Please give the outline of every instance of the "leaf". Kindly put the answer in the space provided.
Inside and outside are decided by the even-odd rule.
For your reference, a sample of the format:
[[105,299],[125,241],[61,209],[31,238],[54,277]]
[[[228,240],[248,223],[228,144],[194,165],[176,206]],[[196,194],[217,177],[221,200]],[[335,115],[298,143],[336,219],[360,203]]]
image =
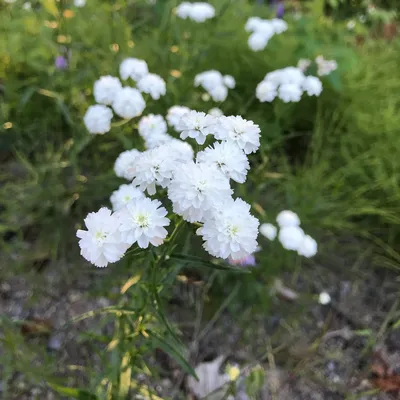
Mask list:
[[131,369],[130,363],[131,357],[129,352],[126,352],[123,357],[121,361],[120,378],[119,393],[119,397],[122,399],[127,397],[128,395],[131,383],[132,367]]
[[46,335],[50,333],[52,329],[52,325],[50,321],[51,320],[46,319],[34,318],[33,319],[24,321],[21,326],[21,334],[26,335]]
[[182,254],[174,253],[170,255],[170,260],[176,260],[184,262],[193,265],[188,266],[201,266],[209,268],[228,271],[244,273],[250,273],[250,270],[242,267],[236,267],[230,266],[226,264],[219,264],[212,262],[203,260],[203,259],[193,256]]
[[42,0],[41,2],[46,11],[53,15],[55,17],[57,17],[59,13],[58,10],[55,0]]
[[130,287],[134,285],[138,282],[139,282],[141,278],[141,274],[137,274],[126,281],[124,285],[122,287],[120,291],[121,294],[127,293],[126,292]]
[[186,360],[181,353],[183,352],[176,348],[177,344],[171,341],[169,342],[165,339],[153,332],[149,332],[154,348],[159,348],[163,350],[167,354],[171,357],[181,366],[183,370],[191,376],[198,380],[197,375],[195,371]]
[[64,386],[49,382],[47,382],[50,387],[59,394],[81,400],[97,400],[97,396],[85,390],[77,388],[69,388]]

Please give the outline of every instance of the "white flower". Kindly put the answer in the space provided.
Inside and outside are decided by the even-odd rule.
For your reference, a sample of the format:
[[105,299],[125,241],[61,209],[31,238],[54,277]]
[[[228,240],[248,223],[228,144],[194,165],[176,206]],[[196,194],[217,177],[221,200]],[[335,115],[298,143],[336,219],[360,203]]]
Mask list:
[[287,23],[283,20],[278,18],[275,18],[271,20],[271,24],[276,34],[280,34],[284,32],[288,29],[288,27]]
[[318,96],[321,94],[322,90],[322,83],[319,78],[312,76],[307,76],[303,82],[303,90],[306,91],[309,96]]
[[190,15],[192,7],[192,4],[188,2],[182,2],[181,5],[180,3],[176,9],[176,14],[179,18],[183,19],[187,19]]
[[74,0],[74,6],[80,8],[85,6],[86,4],[86,0]]
[[138,131],[141,137],[146,138],[153,136],[161,135],[167,133],[167,125],[163,117],[159,115],[150,114],[142,117],[139,122],[138,127]]
[[160,146],[141,153],[135,160],[133,164],[132,171],[134,178],[132,182],[134,186],[137,186],[143,191],[147,190],[150,195],[154,195],[156,192],[155,184],[159,185],[164,188],[168,186],[172,177],[173,170],[177,167],[175,160],[170,157],[166,156],[163,146]]
[[140,153],[137,149],[131,149],[133,150],[128,150],[121,153],[116,160],[114,166],[114,170],[117,176],[128,180],[132,180],[134,176],[133,171],[134,162],[137,157]]
[[205,144],[206,136],[211,133],[215,125],[215,118],[202,112],[199,112],[192,110],[190,112],[183,115],[175,129],[182,134],[180,134],[181,139],[185,139],[188,137],[195,139],[200,145]]
[[282,79],[281,83],[288,83],[300,85],[302,84],[305,78],[304,74],[299,68],[290,66],[281,70],[282,75]]
[[190,111],[191,111],[188,107],[176,105],[177,106],[172,106],[168,111],[168,113],[166,117],[167,120],[169,125],[175,128],[178,124],[182,116]]
[[334,60],[325,60],[323,56],[319,55],[321,56],[317,56],[315,61],[316,61],[318,69],[317,70],[317,74],[320,76],[324,76],[328,75],[332,72],[337,69],[337,62]]
[[217,102],[222,102],[226,100],[228,94],[228,90],[226,86],[220,85],[213,88],[213,89],[209,91],[209,93],[213,100]]
[[118,93],[122,88],[121,83],[118,78],[110,76],[103,76],[95,82],[94,87],[94,95],[96,102],[107,105],[111,105],[116,97]]
[[318,300],[321,305],[326,305],[330,303],[331,301],[331,296],[326,292],[321,292],[319,295],[319,296]]
[[233,260],[238,260],[250,255],[256,251],[259,221],[250,214],[250,206],[241,199],[236,199],[235,201],[231,200],[226,203],[220,212],[214,214],[213,218],[206,218],[203,226],[197,230],[197,234],[203,237],[204,242],[203,246],[211,255],[225,259],[229,257]]
[[273,240],[276,238],[277,234],[277,226],[276,228],[273,224],[267,223],[265,223],[260,226],[259,231],[263,236],[272,241]]
[[264,35],[267,39],[268,37],[268,40],[273,37],[276,32],[275,33],[275,29],[271,21],[269,20],[262,20],[257,27],[256,31],[254,32]]
[[289,210],[282,210],[277,216],[276,220],[278,224],[280,227],[295,226],[299,226],[300,224],[300,220],[297,214]]
[[317,253],[318,246],[316,241],[311,237],[309,235],[305,235],[298,249],[297,250],[299,255],[303,256],[307,258],[310,258],[316,255]]
[[188,143],[171,137],[171,140],[165,143],[164,147],[165,151],[165,154],[167,154],[175,160],[177,161],[184,162],[192,161],[194,156],[194,152],[192,146]]
[[215,15],[215,11],[214,7],[210,4],[205,2],[198,2],[196,3],[192,3],[191,8],[189,14],[190,19],[191,19],[196,22],[200,23],[204,22],[208,19],[212,19]]
[[223,142],[221,143],[215,142],[213,147],[209,147],[198,153],[196,159],[198,163],[204,163],[213,165],[228,177],[239,183],[245,183],[247,172],[250,167],[247,157],[241,149],[235,144],[231,142]]
[[298,61],[297,68],[298,68],[303,72],[308,69],[308,68],[311,64],[312,61],[308,59],[301,59]]
[[208,112],[208,114],[214,117],[219,117],[224,115],[222,110],[218,108],[215,107],[215,108],[210,109]]
[[117,115],[123,118],[128,119],[136,117],[141,115],[146,106],[146,104],[140,92],[136,89],[129,87],[123,87],[117,94],[112,106]]
[[25,2],[23,5],[23,9],[28,11],[32,9],[32,6],[30,2]]
[[355,28],[356,24],[357,23],[353,20],[349,20],[346,25],[346,26],[348,30],[353,30]]
[[88,231],[82,230],[78,230],[76,236],[80,238],[79,243],[81,250],[81,255],[87,260],[98,267],[106,267],[110,263],[116,262],[122,258],[129,246],[121,240],[121,236],[119,232],[120,223],[115,214],[112,214],[110,210],[106,208],[102,208],[97,212],[88,214],[84,221]]
[[143,77],[148,74],[148,68],[147,63],[143,60],[138,59],[134,58],[127,58],[121,63],[120,68],[120,75],[123,80],[127,80],[129,77],[135,81],[139,81]]
[[146,149],[152,149],[159,146],[170,142],[173,138],[173,137],[166,133],[156,133],[158,134],[150,135],[144,138]]
[[248,43],[249,47],[254,51],[260,51],[264,49],[267,45],[270,38],[264,34],[256,31],[249,36]]
[[293,83],[285,83],[280,86],[278,92],[279,97],[282,101],[286,103],[291,102],[296,102],[300,101],[302,95],[302,91],[301,87],[297,84]]
[[113,211],[117,211],[123,208],[127,204],[131,201],[136,198],[140,198],[144,197],[143,192],[129,184],[123,184],[115,191],[114,191],[110,197],[110,201],[112,205]]
[[245,26],[245,30],[248,32],[252,32],[256,31],[261,21],[263,21],[261,18],[256,16],[257,17],[250,17],[247,21]]
[[269,81],[262,81],[257,85],[256,92],[256,96],[260,101],[261,102],[272,102],[275,98],[277,95],[277,86],[273,83]]
[[296,226],[285,226],[280,229],[278,238],[284,248],[288,250],[298,250],[304,238],[304,231],[300,227]]
[[216,210],[231,196],[232,192],[230,188],[229,181],[220,171],[211,165],[205,164],[196,164],[191,162],[182,165],[174,171],[174,176],[168,188],[168,198],[172,201],[174,212],[182,216],[187,221],[191,222],[202,221],[204,217],[210,216]]
[[264,76],[264,81],[268,81],[277,86],[285,82],[284,77],[285,79],[285,74],[283,69],[279,69],[281,70],[270,71],[272,72],[267,73],[265,77]]
[[194,80],[194,84],[196,87],[201,86],[207,91],[210,92],[214,88],[218,86],[223,86],[223,78],[222,74],[218,71],[214,70],[209,70],[196,75]]
[[162,245],[168,233],[164,226],[170,225],[170,220],[166,217],[167,211],[158,200],[153,200],[144,197],[134,199],[129,203],[119,212],[118,216],[121,222],[119,229],[123,238],[127,244],[131,245],[136,242],[140,248],[147,248],[150,242],[154,246]]
[[229,75],[225,75],[224,77],[223,75],[223,82],[226,87],[230,89],[231,89],[235,88],[236,84],[236,82],[233,76]]
[[260,145],[260,128],[252,121],[245,120],[240,116],[234,116],[224,117],[225,116],[219,118],[215,133],[215,137],[219,140],[230,141],[236,143],[240,149],[241,149],[247,154],[252,153],[257,151]]
[[144,93],[150,94],[150,95],[154,100],[158,100],[162,96],[166,94],[166,84],[164,80],[158,75],[154,74],[147,74],[142,78],[138,81],[137,86],[140,91]]
[[113,114],[111,109],[103,105],[94,105],[89,107],[85,114],[83,119],[86,127],[90,133],[95,134],[103,134],[111,130],[111,121],[113,117]]

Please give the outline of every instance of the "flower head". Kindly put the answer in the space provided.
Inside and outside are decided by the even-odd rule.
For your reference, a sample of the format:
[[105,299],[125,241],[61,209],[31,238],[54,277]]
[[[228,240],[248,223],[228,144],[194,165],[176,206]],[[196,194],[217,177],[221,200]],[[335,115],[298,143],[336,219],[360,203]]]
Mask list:
[[230,256],[227,260],[229,264],[238,266],[237,265],[245,267],[250,266],[256,266],[256,261],[255,256],[256,255],[252,254],[236,260],[233,260]]
[[256,92],[256,96],[260,101],[261,102],[272,102],[275,98],[277,95],[277,86],[273,83],[269,81],[262,81],[257,85]]
[[260,133],[261,131],[258,125],[254,124],[254,122],[243,119],[241,116],[234,116],[224,117],[225,116],[219,118],[215,133],[215,137],[219,140],[229,141],[235,143],[239,148],[243,150],[246,155],[257,151],[260,145]]
[[279,233],[278,238],[284,248],[288,250],[293,250],[297,251],[300,247],[305,235],[303,230],[298,226],[285,226],[280,229]]
[[137,157],[140,153],[137,149],[131,149],[133,150],[128,150],[121,153],[116,160],[114,166],[114,170],[117,176],[131,181],[134,177],[133,170],[134,162]]
[[117,211],[121,209],[134,199],[139,198],[143,198],[144,196],[143,192],[129,184],[122,184],[117,190],[113,192],[110,198],[110,201],[112,205],[113,211]]
[[167,211],[158,200],[153,200],[144,197],[134,199],[130,202],[119,212],[118,217],[120,221],[120,225],[119,230],[124,241],[129,245],[137,243],[140,248],[147,248],[150,243],[154,246],[162,245],[168,233],[164,227],[170,225],[170,220],[166,217]]
[[140,135],[144,138],[165,134],[167,133],[167,125],[163,117],[159,115],[150,114],[142,117],[139,122],[138,127],[138,131]]
[[300,224],[300,220],[297,214],[289,210],[282,210],[277,216],[276,220],[278,224],[282,229],[282,227],[295,226],[299,226]]
[[233,76],[229,75],[224,75],[223,78],[223,82],[226,87],[230,89],[234,89],[236,85],[236,82]]
[[211,165],[205,164],[196,164],[191,162],[182,165],[174,171],[174,176],[168,188],[168,198],[172,201],[174,212],[182,216],[186,220],[190,222],[202,221],[206,217],[212,214],[231,196],[232,192],[230,188],[229,181],[218,169]]
[[186,19],[188,18],[196,22],[202,23],[209,19],[213,18],[215,15],[215,10],[213,6],[208,3],[204,2],[197,2],[193,3],[185,2],[181,2],[176,9],[176,14],[179,18]]
[[113,114],[111,109],[103,105],[93,105],[88,108],[83,119],[86,127],[90,133],[95,134],[103,134],[108,132],[111,128],[111,122]]
[[280,86],[278,92],[279,97],[282,101],[286,103],[291,102],[296,102],[300,101],[302,95],[302,91],[301,87],[297,84],[293,83],[285,83]]
[[218,71],[214,70],[209,70],[196,75],[194,81],[195,86],[202,86],[206,91],[210,91],[213,89],[218,86],[223,86],[223,78],[222,74]]
[[180,136],[182,140],[188,137],[195,139],[199,144],[204,144],[208,134],[212,133],[215,123],[214,117],[208,115],[203,112],[199,112],[192,110],[190,112],[183,115],[176,127],[176,131],[181,132]]
[[63,70],[67,68],[68,66],[68,59],[63,56],[57,56],[55,62],[55,67],[60,70]]
[[96,102],[107,105],[111,105],[115,99],[118,93],[122,88],[121,83],[118,78],[110,76],[104,76],[95,82],[94,87],[94,95]]
[[88,230],[78,230],[76,234],[79,239],[79,245],[81,249],[81,255],[87,260],[98,267],[106,267],[109,263],[113,263],[121,259],[127,250],[128,246],[121,238],[119,231],[120,222],[114,213],[113,215],[110,210],[106,208],[101,208],[97,213],[89,213],[84,222]]
[[243,151],[235,144],[231,142],[220,142],[222,143],[215,142],[213,147],[209,147],[197,154],[197,162],[213,165],[229,178],[237,182],[241,183],[245,182],[248,169],[250,168],[248,160]]
[[154,100],[158,100],[162,96],[166,94],[166,84],[164,80],[158,75],[149,73],[141,78],[136,85],[141,92],[149,94]]
[[218,108],[215,107],[211,109],[208,112],[208,114],[215,117],[219,117],[224,115],[222,110]]
[[270,38],[266,35],[262,33],[258,32],[253,32],[250,36],[248,40],[248,44],[251,49],[252,50],[256,52],[263,50],[264,50],[267,45]]
[[213,88],[213,89],[209,91],[209,93],[212,99],[216,102],[222,102],[226,100],[228,94],[228,90],[226,86],[222,85],[220,85]]
[[148,74],[148,68],[147,63],[143,60],[138,59],[134,58],[127,58],[121,63],[120,68],[120,75],[123,80],[127,80],[129,77],[135,81],[139,81],[143,77]]
[[305,90],[309,96],[318,96],[321,94],[322,90],[322,83],[319,78],[312,76],[308,76],[304,79],[303,84],[303,90]]
[[197,234],[203,237],[204,242],[203,246],[211,255],[225,259],[229,257],[233,260],[242,259],[256,252],[259,221],[250,214],[250,206],[241,199],[229,200],[220,211],[214,214],[212,218],[206,218],[203,226],[197,230]]
[[112,106],[117,115],[123,118],[128,119],[136,117],[142,114],[142,113],[145,108],[146,104],[140,92],[136,89],[129,87],[125,87],[118,91]]
[[318,247],[317,243],[313,238],[308,235],[305,235],[297,250],[299,255],[303,256],[307,258],[311,258],[317,254]]
[[176,129],[176,127],[179,123],[182,116],[190,111],[191,111],[188,107],[176,105],[177,106],[172,106],[168,111],[166,118],[168,122],[168,124]]
[[269,223],[265,223],[261,225],[259,229],[260,233],[269,240],[271,240],[271,241],[275,239],[277,235],[277,228],[273,225]]

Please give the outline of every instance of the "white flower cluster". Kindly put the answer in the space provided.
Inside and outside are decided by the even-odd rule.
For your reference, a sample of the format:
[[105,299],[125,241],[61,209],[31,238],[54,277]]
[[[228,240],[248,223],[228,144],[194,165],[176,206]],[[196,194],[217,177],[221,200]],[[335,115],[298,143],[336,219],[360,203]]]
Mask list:
[[146,144],[147,150],[140,152],[135,149],[122,152],[115,162],[114,169],[117,175],[132,181],[132,185],[124,184],[112,194],[110,199],[114,212],[103,207],[99,212],[89,214],[85,221],[87,231],[77,231],[82,256],[97,266],[103,267],[110,263],[118,261],[125,253],[127,249],[135,243],[142,248],[147,248],[150,244],[157,246],[162,244],[167,235],[165,227],[169,225],[166,210],[158,200],[153,200],[145,196],[145,192],[151,196],[156,194],[158,187],[165,189],[174,212],[189,222],[201,224],[196,233],[204,239],[203,248],[213,256],[225,259],[238,260],[253,254],[257,249],[258,220],[250,214],[250,205],[238,198],[233,199],[230,180],[243,183],[250,167],[247,155],[258,150],[260,143],[260,129],[257,125],[238,116],[214,116],[188,109],[182,106],[174,106],[168,111],[167,120],[180,134],[181,139],[192,138],[199,144],[204,144],[207,137],[216,139],[213,144],[198,152],[195,158],[192,147],[184,141],[174,138],[167,133],[167,124],[161,115],[148,114],[140,120],[138,129]]
[[[279,233],[278,238],[283,247],[288,250],[297,251],[298,254],[305,257],[310,258],[316,255],[318,246],[315,240],[310,236],[304,233],[303,229],[300,228],[300,220],[297,214],[288,210],[284,210],[278,214],[276,220],[279,227]],[[269,240],[273,240],[276,238],[278,230],[275,226],[269,223],[265,223],[260,226],[260,233]]]
[[262,82],[257,85],[256,92],[256,96],[260,102],[271,102],[278,96],[284,103],[293,102],[299,102],[304,92],[305,92],[310,96],[319,96],[322,91],[322,83],[319,78],[312,76],[306,76],[300,68],[296,67],[287,67],[282,69],[273,71],[267,74]]
[[94,83],[93,93],[97,104],[89,107],[84,117],[84,123],[89,132],[93,134],[104,134],[110,130],[113,113],[111,109],[106,106],[111,106],[115,113],[120,117],[126,119],[130,119],[140,116],[143,112],[146,106],[142,93],[149,94],[152,99],[158,100],[161,96],[166,94],[166,85],[164,80],[159,76],[155,74],[149,73],[147,64],[145,61],[133,58],[128,58],[123,61],[120,66],[120,75],[123,80],[130,78],[136,82],[137,88],[127,86],[123,87],[118,77],[103,76]]
[[[317,75],[320,76],[326,76],[337,69],[337,62],[334,60],[325,60],[323,56],[321,55],[316,57],[315,62],[317,66]],[[308,59],[300,59],[297,66],[300,70],[304,72],[309,68],[312,63],[312,61]]]
[[215,11],[214,7],[210,4],[206,2],[196,2],[192,3],[188,2],[183,2],[177,6],[176,10],[176,14],[179,18],[184,19],[189,19],[198,23],[202,23],[209,19],[213,18],[215,15]]
[[251,32],[248,42],[249,47],[254,51],[259,51],[264,50],[267,45],[269,41],[274,35],[282,33],[286,31],[288,27],[286,22],[280,19],[276,18],[270,20],[264,19],[257,17],[250,17],[246,23],[245,28],[246,32]]
[[226,100],[228,93],[228,89],[233,89],[236,85],[235,79],[230,75],[223,75],[218,71],[214,70],[210,70],[201,73],[195,76],[194,83],[196,87],[200,86],[204,88],[214,101],[218,102],[222,102]]

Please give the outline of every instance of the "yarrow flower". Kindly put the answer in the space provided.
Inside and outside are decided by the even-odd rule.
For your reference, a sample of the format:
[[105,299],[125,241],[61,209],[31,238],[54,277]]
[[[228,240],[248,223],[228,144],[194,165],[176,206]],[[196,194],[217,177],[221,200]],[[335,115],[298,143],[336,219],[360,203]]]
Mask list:
[[277,216],[276,220],[279,226],[282,227],[295,226],[299,226],[300,224],[300,220],[297,214],[292,211],[288,210],[282,210]]
[[317,70],[317,74],[320,76],[324,76],[329,75],[329,74],[337,69],[337,62],[334,60],[325,60],[323,56],[321,55],[316,57],[315,61],[317,65],[318,69]]
[[265,237],[269,240],[273,241],[276,238],[277,234],[277,228],[273,225],[269,223],[265,223],[260,226],[259,232]]
[[309,235],[305,235],[297,250],[299,255],[303,256],[307,258],[310,258],[316,255],[317,253],[318,246],[316,241],[311,237]]
[[242,259],[254,253],[257,248],[258,227],[259,223],[257,219],[250,214],[250,205],[239,199],[229,201],[227,207],[222,207],[220,211],[216,213],[210,218],[206,218],[203,226],[197,230],[197,234],[203,237],[204,242],[203,247],[212,255],[225,259],[229,257],[233,260]]
[[76,234],[79,239],[79,245],[81,249],[81,255],[87,260],[98,267],[106,267],[110,263],[114,263],[121,259],[127,250],[128,246],[125,242],[121,240],[121,235],[119,231],[120,223],[119,219],[107,208],[101,208],[98,212],[89,214],[84,220],[87,230],[78,230]]
[[254,124],[254,122],[243,119],[241,116],[234,116],[224,117],[225,116],[219,118],[219,123],[216,125],[215,134],[216,139],[235,143],[246,155],[257,151],[260,145],[260,133],[261,131],[258,125]]
[[230,198],[232,191],[230,187],[228,178],[215,167],[207,164],[198,164],[189,162],[182,165],[174,171],[174,175],[168,188],[168,198],[172,201],[174,212],[182,216],[186,221],[193,222],[198,222],[209,216],[226,201]]
[[236,84],[235,79],[231,75],[227,75],[223,76],[219,71],[214,70],[210,70],[201,73],[195,76],[194,83],[195,87],[202,86],[215,102],[220,102],[224,101],[227,97],[228,93],[228,89],[233,89]]
[[298,226],[285,226],[280,229],[279,233],[278,238],[284,248],[288,250],[293,250],[297,251],[299,248],[304,238],[304,231]]
[[256,89],[256,97],[262,102],[271,102],[278,96],[283,102],[298,102],[301,98],[304,91],[310,96],[314,95],[319,96],[322,91],[322,82],[317,77],[311,76],[305,76],[303,70],[298,67],[287,67],[282,69],[273,71],[267,74],[262,82],[259,83]]
[[210,109],[208,112],[208,114],[214,117],[219,117],[224,115],[222,110],[218,108],[215,107],[215,108]]
[[120,223],[119,230],[124,241],[129,245],[137,243],[140,248],[148,248],[150,243],[154,246],[162,245],[168,233],[164,227],[170,225],[170,220],[166,217],[167,211],[158,200],[153,200],[144,197],[134,199],[130,202],[119,212],[118,216]]
[[86,0],[74,0],[74,6],[80,8],[85,6],[86,4]]
[[208,115],[203,112],[199,112],[192,110],[188,113],[183,115],[180,120],[176,127],[176,129],[180,134],[181,139],[185,139],[188,137],[195,139],[201,145],[205,143],[206,137],[207,135],[212,133],[215,125],[214,117]]
[[121,63],[120,68],[120,75],[123,80],[127,80],[129,78],[137,82],[143,77],[149,73],[147,63],[143,60],[138,59],[134,58],[127,58]]
[[110,198],[110,201],[112,205],[113,211],[117,211],[121,209],[134,199],[139,198],[143,198],[144,196],[143,192],[136,188],[130,184],[122,184],[117,190],[113,192]]
[[215,14],[215,10],[213,6],[208,3],[204,2],[197,2],[193,3],[187,2],[181,2],[176,9],[176,14],[179,18],[184,19],[188,18],[196,22],[200,23],[204,22],[208,19],[214,18]]
[[86,127],[90,133],[95,134],[104,134],[108,132],[111,128],[111,121],[113,117],[113,114],[111,109],[103,105],[93,105],[88,108],[83,119]]
[[138,129],[139,134],[145,139],[146,138],[153,136],[161,135],[167,133],[167,125],[163,117],[159,115],[150,114],[146,116],[143,116],[139,122]]
[[179,123],[182,116],[187,113],[191,111],[188,107],[176,105],[177,106],[172,106],[168,111],[166,118],[168,122],[168,124],[176,129]]
[[96,102],[107,105],[111,105],[115,99],[118,93],[122,88],[121,83],[118,78],[110,76],[104,76],[95,82],[93,91]]
[[133,168],[135,160],[140,153],[137,149],[131,149],[133,150],[128,150],[121,153],[116,160],[114,166],[114,171],[118,177],[124,178],[131,181],[134,177],[134,172]]
[[146,104],[141,93],[137,89],[129,87],[125,87],[118,91],[112,106],[116,114],[123,118],[128,119],[136,117],[141,115],[146,106]]
[[245,25],[245,29],[247,32],[251,32],[248,42],[249,47],[254,51],[260,51],[264,49],[267,45],[269,41],[274,35],[283,33],[288,27],[286,22],[280,19],[276,18],[272,19],[273,20],[262,19],[258,17],[250,17]]
[[229,178],[239,183],[245,183],[247,172],[249,170],[250,166],[247,158],[243,151],[237,145],[232,142],[223,142],[221,143],[215,142],[213,147],[209,147],[197,154],[197,162],[206,164],[213,165]]
[[166,94],[166,85],[164,80],[158,75],[149,73],[141,78],[137,83],[137,87],[141,92],[149,94],[154,100],[158,100],[162,96]]

